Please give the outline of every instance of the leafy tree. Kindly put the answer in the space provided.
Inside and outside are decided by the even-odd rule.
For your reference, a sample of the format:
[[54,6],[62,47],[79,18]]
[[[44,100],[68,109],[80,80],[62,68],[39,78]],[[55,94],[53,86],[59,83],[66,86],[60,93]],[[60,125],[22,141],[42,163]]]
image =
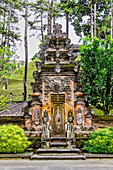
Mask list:
[[83,42],[83,45],[81,45],[80,50],[82,64],[83,74],[83,78],[81,81],[81,82],[84,86],[84,93],[88,95],[90,104],[95,106],[96,108],[100,109],[105,112],[103,113],[106,115],[108,115],[110,111],[113,107],[113,62],[113,40],[109,39],[112,38],[109,36],[108,35],[106,40],[99,40],[97,37],[93,38],[93,43],[89,38],[85,38]]
[[18,12],[20,9],[20,7],[19,0],[1,0],[0,3],[0,46],[3,47],[1,46],[5,47],[3,46],[12,47],[10,46],[16,47],[16,43],[15,42],[19,40],[20,40],[20,35],[18,25],[17,25],[19,21],[19,17]]
[[[0,83],[1,87],[5,82],[6,84],[6,82],[13,73],[13,72],[16,68],[18,64],[19,67],[20,64],[15,62],[15,58],[19,57],[13,52],[15,51],[10,51],[8,47],[3,47],[1,48],[0,46]],[[8,104],[6,103],[9,96],[10,95],[5,96],[0,94],[0,111],[7,109]]]
[[38,37],[42,36],[41,37],[42,42],[44,38],[44,33],[47,25],[45,23],[44,25],[44,20],[47,16],[47,2],[44,0],[38,0],[34,1],[35,2],[29,4],[30,6],[30,8],[29,8],[32,13],[32,16],[34,16],[33,18],[29,19],[28,24],[29,22],[30,29],[36,30],[35,34],[33,34],[33,36],[38,33]]
[[[30,19],[29,18],[28,24],[29,22],[30,29],[36,30],[35,34],[32,35],[38,34],[38,38],[39,36],[42,42],[44,41],[44,34],[46,31],[47,29],[47,33],[51,33],[52,21],[53,19],[53,24],[55,24],[56,17],[57,18],[61,16],[60,6],[60,2],[59,4],[58,0],[47,1],[43,0],[35,0],[34,2],[30,3],[30,8],[29,8],[32,13],[32,14],[34,17]],[[46,23],[46,19],[47,17],[47,21]]]
[[[101,27],[105,25],[106,21],[106,19],[105,21],[107,15],[110,15],[110,0],[106,1],[107,0],[94,1],[96,0],[76,0],[78,1],[70,0],[66,1],[64,0],[63,7],[64,11],[68,10],[69,12],[69,13],[68,17],[71,22],[71,23],[74,27],[75,32],[78,36],[82,36],[82,32],[86,37],[86,35],[90,34],[92,38],[93,34],[93,26],[94,24],[94,28],[95,32],[94,33],[98,35],[98,33],[101,29]],[[110,34],[110,31],[106,33],[109,34]],[[100,37],[103,36],[105,35],[100,35]],[[107,24],[106,25],[107,27]]]
[[17,64],[16,64],[15,60],[12,60],[18,57],[14,52],[15,51],[10,51],[8,47],[3,47],[5,48],[1,47],[3,48],[0,47],[0,85],[2,85],[6,80],[7,79],[12,75],[14,70],[15,70]]

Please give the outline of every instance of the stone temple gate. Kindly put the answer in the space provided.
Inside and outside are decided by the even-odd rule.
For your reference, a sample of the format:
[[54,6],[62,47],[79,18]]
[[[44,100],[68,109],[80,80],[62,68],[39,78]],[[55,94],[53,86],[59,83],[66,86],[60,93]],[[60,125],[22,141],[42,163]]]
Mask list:
[[26,129],[35,131],[34,136],[41,136],[41,138],[45,140],[51,137],[60,137],[74,138],[74,131],[85,127],[89,129],[91,125],[90,121],[90,109],[88,109],[86,100],[84,94],[80,90],[80,78],[82,78],[82,71],[80,70],[80,66],[81,62],[77,60],[77,55],[74,51],[74,45],[70,43],[70,39],[68,39],[66,33],[62,33],[62,26],[58,24],[53,26],[53,34],[48,35],[41,48],[38,61],[36,64],[37,70],[33,74],[35,81],[34,83],[31,83],[33,91],[32,98],[30,102],[29,100],[29,105],[24,109],[25,125]]

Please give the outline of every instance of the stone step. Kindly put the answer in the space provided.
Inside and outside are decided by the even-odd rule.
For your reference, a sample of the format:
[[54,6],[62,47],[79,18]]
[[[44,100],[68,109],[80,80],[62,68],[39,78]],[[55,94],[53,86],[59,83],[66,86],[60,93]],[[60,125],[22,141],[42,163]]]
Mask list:
[[60,149],[56,148],[53,148],[49,149],[39,149],[38,148],[37,153],[80,153],[80,149],[77,148],[73,149]]
[[66,137],[51,137],[51,142],[66,142]]
[[67,145],[67,143],[65,142],[50,142],[50,147],[66,147]]
[[87,158],[83,155],[41,155],[35,154],[31,156],[31,160],[37,159],[38,160],[44,160],[42,159],[51,160],[67,160],[65,159],[70,160],[74,160],[81,159],[85,160]]

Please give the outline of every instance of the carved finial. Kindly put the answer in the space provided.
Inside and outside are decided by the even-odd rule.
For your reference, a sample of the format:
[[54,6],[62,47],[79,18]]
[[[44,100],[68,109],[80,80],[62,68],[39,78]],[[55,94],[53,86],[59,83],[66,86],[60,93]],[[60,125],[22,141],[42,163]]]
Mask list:
[[53,34],[56,35],[61,35],[62,34],[62,30],[60,29],[62,29],[62,25],[57,23],[56,25],[53,25]]

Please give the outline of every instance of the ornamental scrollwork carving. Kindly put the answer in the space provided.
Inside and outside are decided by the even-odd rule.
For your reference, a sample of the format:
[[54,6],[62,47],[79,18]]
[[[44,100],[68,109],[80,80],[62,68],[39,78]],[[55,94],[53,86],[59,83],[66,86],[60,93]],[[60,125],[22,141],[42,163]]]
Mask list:
[[56,35],[61,35],[62,33],[62,25],[57,23],[56,25],[53,25],[53,34]]
[[51,93],[51,91],[57,93],[59,93],[65,91],[67,94],[67,98],[70,102],[71,98],[71,93],[70,82],[72,79],[68,77],[63,79],[59,77],[54,78],[48,77],[44,78],[43,80],[45,83],[44,94],[45,92],[45,101],[49,100],[48,99],[48,95],[50,91]]
[[36,126],[37,125],[40,124],[40,111],[37,107],[34,111],[35,121]]
[[34,71],[33,74],[33,76],[36,82],[39,83],[41,82],[41,73],[37,72],[39,71]]
[[77,110],[77,124],[80,125],[82,124],[82,110],[83,109],[79,108]]
[[67,121],[70,123],[73,123],[74,118],[72,110],[69,110],[68,113]]

